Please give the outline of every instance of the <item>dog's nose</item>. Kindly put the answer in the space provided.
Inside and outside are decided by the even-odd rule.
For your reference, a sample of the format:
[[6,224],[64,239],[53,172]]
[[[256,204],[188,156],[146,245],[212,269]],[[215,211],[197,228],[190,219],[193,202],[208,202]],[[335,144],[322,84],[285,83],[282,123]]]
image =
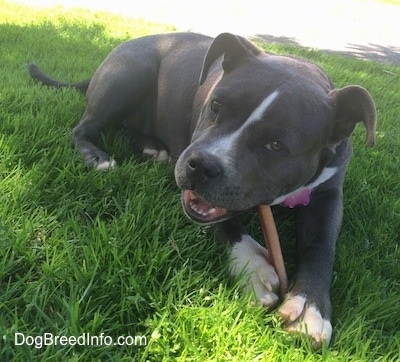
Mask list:
[[189,179],[193,185],[210,181],[220,176],[223,172],[223,168],[220,162],[214,155],[205,153],[194,153],[187,159],[186,168],[186,174]]

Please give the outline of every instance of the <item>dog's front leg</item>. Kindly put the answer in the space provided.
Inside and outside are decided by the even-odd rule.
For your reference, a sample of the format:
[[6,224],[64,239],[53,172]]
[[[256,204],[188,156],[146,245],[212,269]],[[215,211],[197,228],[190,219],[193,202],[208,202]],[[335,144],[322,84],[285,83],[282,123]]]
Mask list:
[[241,278],[241,285],[244,291],[253,293],[259,302],[264,306],[268,308],[272,308],[276,307],[279,301],[278,292],[279,294],[279,280],[274,268],[270,263],[268,257],[268,251],[263,247],[248,234],[243,227],[239,219],[235,218],[218,224],[219,237],[229,242],[231,246],[230,254],[230,269],[233,276]]
[[331,314],[331,304],[329,291],[331,282],[336,240],[340,229],[342,217],[342,190],[334,187],[323,191],[315,191],[309,204],[299,210],[298,221],[298,236],[299,257],[297,274],[283,304],[279,309],[279,313],[286,324],[289,331],[306,335],[312,337],[312,343],[315,348],[320,348],[324,340],[328,346],[332,335]]

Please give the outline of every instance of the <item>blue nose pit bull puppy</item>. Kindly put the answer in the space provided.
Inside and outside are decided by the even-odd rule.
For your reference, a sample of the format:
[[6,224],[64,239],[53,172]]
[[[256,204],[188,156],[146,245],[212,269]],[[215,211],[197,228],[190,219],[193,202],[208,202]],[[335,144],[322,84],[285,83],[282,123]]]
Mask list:
[[176,159],[175,176],[177,184],[182,190],[182,202],[185,213],[196,222],[204,224],[217,223],[220,233],[231,243],[231,272],[237,276],[246,268],[251,282],[243,281],[244,288],[253,291],[263,305],[270,309],[278,304],[279,280],[268,260],[268,251],[257,243],[242,227],[236,216],[260,204],[281,205],[298,208],[297,240],[299,251],[298,269],[288,293],[278,311],[289,331],[309,335],[317,349],[324,342],[328,345],[332,336],[330,288],[336,241],[342,220],[342,188],[346,167],[352,152],[350,137],[357,123],[362,122],[366,129],[368,146],[374,146],[376,119],[375,105],[369,93],[359,85],[335,89],[330,79],[319,67],[304,59],[267,54],[242,37],[224,33],[214,39],[194,33],[176,33],[144,37],[123,43],[111,52],[90,80],[72,84],[59,82],[48,77],[33,64],[29,66],[31,76],[45,84],[58,87],[73,87],[86,92],[87,106],[82,118],[73,131],[74,143],[87,165],[99,170],[115,167],[115,161],[96,145],[100,132],[112,125],[126,127],[136,151],[160,161]]

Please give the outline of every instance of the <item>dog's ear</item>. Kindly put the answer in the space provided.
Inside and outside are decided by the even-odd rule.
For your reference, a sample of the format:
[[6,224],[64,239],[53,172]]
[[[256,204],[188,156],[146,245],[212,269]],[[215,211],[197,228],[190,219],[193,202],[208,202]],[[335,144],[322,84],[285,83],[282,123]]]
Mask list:
[[363,122],[367,132],[366,142],[369,147],[373,147],[375,143],[376,119],[376,110],[374,102],[368,91],[360,86],[353,85],[338,89],[334,89],[329,94],[336,108],[335,124],[330,141],[334,144],[350,136],[358,122]]
[[222,65],[225,72],[227,72],[234,68],[238,61],[245,56],[259,55],[262,51],[245,38],[228,33],[222,33],[214,39],[209,48],[204,59],[199,81],[201,86],[203,84],[207,77],[209,69],[214,62],[224,53],[224,57]]

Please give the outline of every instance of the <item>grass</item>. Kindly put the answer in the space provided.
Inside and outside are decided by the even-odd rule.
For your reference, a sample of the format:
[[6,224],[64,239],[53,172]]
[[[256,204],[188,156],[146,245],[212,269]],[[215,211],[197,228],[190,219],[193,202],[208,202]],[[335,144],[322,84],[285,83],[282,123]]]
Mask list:
[[[120,166],[114,172],[100,173],[86,170],[70,145],[70,131],[84,110],[84,98],[72,90],[56,91],[34,84],[26,74],[25,63],[35,61],[54,77],[76,81],[89,77],[110,50],[121,41],[146,34],[174,30],[165,26],[99,13],[63,9],[42,10],[0,2],[1,83],[0,98],[0,361],[336,361],[398,361],[400,348],[399,260],[400,210],[400,136],[400,68],[328,54],[296,47],[274,44],[264,45],[270,51],[301,55],[315,61],[326,69],[337,85],[360,84],[369,89],[377,104],[379,122],[377,146],[371,150],[364,146],[364,131],[360,125],[354,135],[355,150],[345,185],[345,218],[338,246],[332,292],[334,311],[334,338],[330,348],[315,354],[307,342],[288,335],[281,326],[275,313],[268,314],[241,293],[227,271],[225,246],[211,242],[208,230],[192,223],[183,215],[171,165],[158,165],[125,156],[130,150],[123,136],[104,137],[105,148],[117,158]],[[13,343],[16,332],[35,337],[48,333],[60,336],[80,336],[85,333],[95,336],[145,336],[140,346],[90,346],[52,345],[39,348]],[[293,228],[287,219],[278,216],[278,226],[290,274],[295,263]],[[250,215],[243,218],[251,232],[261,240],[261,231],[256,217]]]

